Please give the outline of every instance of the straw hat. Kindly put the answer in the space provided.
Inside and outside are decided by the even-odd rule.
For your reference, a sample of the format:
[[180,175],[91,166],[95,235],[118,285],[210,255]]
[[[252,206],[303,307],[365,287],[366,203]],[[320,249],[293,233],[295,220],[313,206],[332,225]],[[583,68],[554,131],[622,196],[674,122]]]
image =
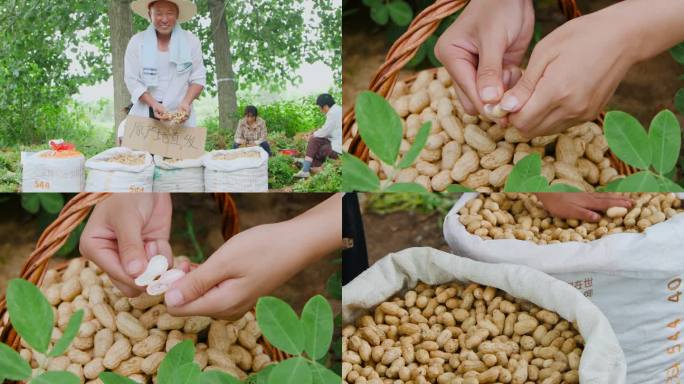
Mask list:
[[[197,6],[192,1],[188,0],[165,0],[173,3],[177,5],[179,10],[179,15],[177,21],[181,23],[185,22],[193,18],[197,13]],[[136,0],[131,3],[131,7],[134,12],[139,15],[149,20],[149,5],[154,2],[159,0]]]

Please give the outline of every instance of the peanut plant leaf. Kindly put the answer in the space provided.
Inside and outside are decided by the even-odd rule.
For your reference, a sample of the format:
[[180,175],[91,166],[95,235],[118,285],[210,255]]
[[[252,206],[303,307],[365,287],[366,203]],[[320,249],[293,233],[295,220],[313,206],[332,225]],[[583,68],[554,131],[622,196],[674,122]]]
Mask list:
[[415,161],[418,157],[420,153],[424,148],[431,130],[431,122],[428,121],[422,125],[418,133],[415,138],[413,143],[409,150],[404,156],[398,165],[398,168],[402,169],[409,168]]
[[269,384],[312,384],[312,373],[307,361],[300,357],[294,357],[277,364],[273,369],[269,377]]
[[302,311],[301,318],[302,325],[305,332],[305,351],[312,359],[317,360],[325,356],[329,349],[332,341],[333,333],[333,313],[332,308],[327,300],[322,295],[318,295],[311,298],[305,305]]
[[99,379],[105,384],[135,384],[136,382],[128,378],[112,372],[103,372],[99,375]]
[[656,176],[657,183],[658,183],[660,192],[684,192],[684,188],[670,179],[664,176]]
[[240,380],[234,377],[227,373],[219,371],[206,371],[201,373],[199,384],[243,384]]
[[370,16],[373,21],[380,25],[386,25],[389,20],[389,11],[384,4],[379,4],[374,6],[370,10]]
[[53,348],[49,353],[48,356],[53,357],[59,356],[63,354],[68,348],[71,343],[76,336],[78,332],[83,319],[84,314],[84,310],[81,309],[73,313],[62,336],[58,341]]
[[22,279],[14,279],[9,282],[7,290],[7,303],[10,319],[12,325],[22,338],[30,345],[39,352],[46,353],[50,342],[54,320],[54,315],[51,307],[47,300],[40,290],[34,284]]
[[526,156],[514,166],[507,179],[504,189],[505,192],[530,192],[524,189],[526,181],[536,176],[541,176],[541,157],[537,152]]
[[538,175],[539,176],[534,176],[528,179],[523,182],[520,188],[522,191],[531,192],[546,192],[549,188],[548,181],[544,176]]
[[70,372],[62,371],[54,371],[50,372],[46,372],[35,378],[29,383],[33,384],[80,384],[80,380],[77,376]]
[[193,362],[189,362],[182,365],[178,367],[172,381],[168,384],[197,384],[200,379],[201,371],[199,365]]
[[381,160],[387,164],[395,164],[399,151],[403,134],[401,119],[386,99],[370,91],[364,91],[357,98],[355,110],[359,134],[371,151]]
[[64,206],[64,200],[63,196],[59,193],[39,193],[41,205],[45,211],[51,214],[58,214]]
[[617,189],[618,192],[657,192],[660,188],[657,181],[655,177],[651,172],[647,171],[642,171],[635,174],[629,176],[621,181]]
[[326,285],[326,289],[328,293],[333,299],[340,300],[342,299],[342,286],[341,282],[342,280],[342,276],[341,271],[337,271],[332,275],[331,275],[327,281]]
[[617,179],[613,181],[602,187],[598,188],[599,193],[600,192],[614,192],[618,191],[619,186],[623,179]]
[[32,214],[37,214],[40,209],[40,199],[39,194],[35,193],[25,193],[27,194],[22,194],[21,199],[21,204],[23,209]]
[[402,192],[423,193],[429,193],[422,185],[415,183],[396,183],[385,189],[385,192]]
[[648,136],[646,132],[638,120],[632,116],[624,112],[618,111],[611,111],[606,114],[604,125],[604,133],[610,149],[619,158],[626,163],[640,169],[647,169],[651,163],[651,148]]
[[394,0],[387,4],[390,17],[394,23],[400,26],[406,26],[410,24],[413,18],[413,11],[411,7],[408,3],[403,0]]
[[339,384],[341,381],[341,377],[335,373],[324,366],[318,363],[310,363],[310,365],[313,377],[313,384]]
[[376,174],[362,161],[356,157],[345,152],[342,156],[343,175],[342,186],[343,191],[350,192],[356,191],[367,192],[372,192],[380,189],[380,181]]
[[452,184],[447,187],[446,191],[449,193],[457,193],[474,192],[474,190],[458,184]]
[[680,88],[676,93],[675,95],[674,104],[676,109],[680,114],[684,114],[684,88]]
[[24,380],[30,377],[32,373],[31,366],[14,350],[7,345],[0,342],[0,381],[1,383],[3,378],[14,380]]
[[258,300],[256,307],[256,316],[257,322],[267,340],[276,347],[292,355],[298,355],[304,350],[305,338],[302,324],[293,309],[286,302],[274,297],[263,297]]
[[175,346],[169,351],[159,367],[158,374],[158,381],[161,383],[174,383],[180,367],[188,363],[192,363],[195,355],[195,348],[190,340],[185,340]]
[[680,43],[670,49],[670,52],[673,58],[680,64],[684,65],[684,43]]
[[681,134],[679,122],[674,114],[668,110],[663,110],[654,117],[649,128],[649,140],[651,147],[652,159],[651,163],[656,171],[661,174],[665,174],[674,169],[680,154],[681,144]]
[[573,186],[565,184],[559,183],[561,184],[556,184],[552,185],[548,188],[548,192],[585,192]]
[[269,365],[255,375],[255,379],[254,384],[268,384],[269,382],[270,375],[275,365]]

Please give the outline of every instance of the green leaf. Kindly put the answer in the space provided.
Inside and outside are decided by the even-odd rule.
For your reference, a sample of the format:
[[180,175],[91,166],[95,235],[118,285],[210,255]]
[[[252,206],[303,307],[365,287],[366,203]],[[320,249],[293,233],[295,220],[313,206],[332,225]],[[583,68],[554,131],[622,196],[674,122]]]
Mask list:
[[97,377],[105,384],[136,384],[136,382],[128,378],[112,372],[103,372]]
[[327,291],[330,296],[335,299],[340,300],[342,299],[342,286],[341,282],[342,276],[341,271],[337,271],[327,280],[326,287]]
[[189,340],[185,340],[175,346],[169,351],[159,367],[158,374],[158,382],[163,383],[174,383],[175,377],[178,375],[180,367],[188,363],[192,363],[195,355],[195,349],[193,343]]
[[80,380],[77,376],[70,372],[60,371],[54,371],[50,372],[46,372],[35,378],[31,380],[31,384],[80,384]]
[[560,183],[562,184],[556,184],[552,185],[548,188],[548,192],[585,192],[573,186]]
[[648,169],[651,162],[651,148],[649,142],[648,136],[639,121],[630,115],[620,111],[612,111],[607,113],[604,124],[604,131],[609,146],[612,152],[619,158],[626,163],[640,169]]
[[368,91],[364,91],[358,96],[355,109],[359,133],[366,144],[375,155],[386,164],[395,164],[399,151],[403,134],[403,130],[401,120],[397,113],[391,106],[387,100],[372,92]]
[[414,56],[406,65],[407,68],[413,68],[417,66],[424,60],[428,53],[428,48],[427,48],[425,43],[420,46],[418,50]]
[[292,355],[299,355],[304,349],[305,339],[302,325],[293,309],[286,302],[274,297],[263,297],[258,300],[256,307],[256,314],[257,322],[267,340],[277,348]]
[[457,193],[474,192],[474,190],[458,184],[452,184],[447,187],[446,191],[449,193]]
[[227,373],[219,371],[206,371],[201,373],[200,380],[200,384],[243,384],[240,380],[234,377]]
[[322,295],[318,295],[311,298],[305,305],[302,311],[301,318],[302,326],[305,331],[305,351],[312,359],[317,360],[326,355],[330,347],[333,335],[333,313],[332,308],[327,300]]
[[389,20],[389,11],[387,7],[383,4],[379,4],[370,8],[370,16],[373,21],[380,25],[386,25]]
[[7,290],[7,304],[11,323],[22,339],[38,351],[42,353],[46,353],[51,337],[54,320],[54,315],[51,307],[47,300],[41,292],[34,284],[22,279],[14,279],[9,282]]
[[318,363],[310,363],[310,365],[313,377],[313,384],[339,384],[341,381],[341,377],[324,366]]
[[684,65],[684,43],[681,43],[677,45],[670,49],[670,52],[673,58],[680,64]]
[[269,379],[269,384],[312,384],[312,373],[307,361],[300,357],[294,357],[277,364],[273,369]]
[[363,0],[363,4],[367,6],[368,7],[372,7],[383,4],[382,3],[382,0]]
[[424,193],[429,193],[422,185],[415,183],[396,183],[391,185],[391,186],[384,190],[384,192],[403,192]]
[[677,92],[675,96],[674,103],[675,107],[680,114],[684,114],[684,88],[680,88]]
[[402,0],[392,0],[387,6],[389,13],[389,15],[394,23],[400,26],[406,26],[410,24],[413,18],[413,11],[410,5],[406,2]]
[[28,212],[32,214],[37,214],[40,209],[40,199],[39,194],[33,193],[21,194],[21,204],[24,209]]
[[541,176],[541,156],[537,153],[533,153],[526,156],[516,164],[514,166],[507,179],[504,191],[507,192],[530,192],[524,189],[526,181],[536,176]]
[[256,384],[268,384],[270,375],[275,365],[269,365],[260,371],[256,374]]
[[622,180],[617,189],[618,192],[655,192],[659,191],[659,187],[658,182],[655,177],[651,172],[647,171],[642,171],[635,174],[631,175],[626,178]]
[[651,162],[656,171],[661,174],[665,174],[674,169],[680,154],[681,142],[681,133],[679,123],[674,113],[668,110],[663,110],[654,117],[651,123],[649,131],[649,140],[651,148],[652,158]]
[[426,41],[426,42],[422,45],[426,47],[427,53],[428,58],[430,62],[434,67],[439,67],[443,65],[436,56],[435,53],[435,47],[438,39],[435,35],[431,35]]
[[530,178],[524,181],[521,187],[522,190],[529,192],[546,192],[549,188],[548,181],[544,176],[539,175]]
[[84,310],[81,309],[72,314],[72,315],[68,322],[67,327],[63,334],[63,335],[55,345],[48,355],[49,356],[54,357],[62,355],[67,349],[71,343],[78,333],[81,324],[83,319],[84,314]]
[[372,192],[380,189],[380,181],[376,174],[362,161],[356,157],[345,152],[342,156],[342,162],[343,174],[342,187],[343,191],[350,192],[358,191],[365,192]]
[[44,210],[51,214],[57,214],[61,211],[64,206],[64,199],[62,195],[58,193],[40,193],[40,203]]
[[415,161],[418,157],[425,146],[426,143],[431,130],[431,122],[428,121],[422,125],[419,131],[416,136],[414,141],[408,152],[404,156],[398,165],[398,168],[402,169],[409,168]]
[[672,180],[666,177],[662,176],[655,176],[659,186],[659,192],[684,192],[684,188],[676,183]]
[[5,344],[0,343],[0,379],[5,378],[12,380],[24,380],[30,377],[32,373],[31,366],[14,350]]
[[197,384],[200,379],[201,371],[199,365],[193,362],[189,362],[184,364],[177,368],[176,372],[170,384]]

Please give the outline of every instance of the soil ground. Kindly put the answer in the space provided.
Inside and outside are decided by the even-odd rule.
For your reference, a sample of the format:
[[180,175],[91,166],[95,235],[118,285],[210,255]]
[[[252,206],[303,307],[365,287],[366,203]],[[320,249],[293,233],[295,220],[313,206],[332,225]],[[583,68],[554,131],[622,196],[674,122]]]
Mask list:
[[[209,256],[224,243],[220,232],[221,217],[211,194],[194,195],[188,194],[174,194],[173,199],[174,207],[173,226],[171,236],[172,247],[175,255],[195,255],[194,248],[187,233],[186,212],[192,212],[196,239],[202,245],[204,255]],[[20,195],[12,195],[8,200],[0,204],[0,210],[4,213],[0,219],[0,297],[4,295],[8,280],[17,277],[26,258],[32,251],[40,234],[37,219],[23,210],[19,204]],[[235,194],[234,198],[238,207],[241,229],[245,230],[257,225],[282,221],[297,216],[331,196],[326,194]],[[331,262],[340,255],[332,254],[301,272],[290,281],[278,289],[272,294],[287,301],[299,311],[310,297],[324,292],[328,278],[339,269],[339,265]],[[334,302],[334,310],[339,311],[339,304]],[[51,262],[56,264],[64,260],[56,259]]]
[[[674,111],[673,100],[676,92],[684,83],[677,78],[684,73],[684,67],[675,62],[669,53],[665,53],[634,66],[629,72],[610,101],[607,110],[618,109],[632,114],[647,127],[654,115],[666,107]],[[345,112],[354,105],[358,93],[366,89],[373,75],[383,62],[390,46],[385,37],[385,32],[381,30],[363,14],[367,12],[362,5],[358,5],[362,10],[344,19],[343,55],[344,59],[343,76],[343,93]],[[536,14],[544,35],[550,32],[565,21],[554,1],[552,5],[541,5]],[[615,3],[615,0],[580,0],[580,7],[584,14],[595,11]],[[684,130],[684,116],[679,115],[680,123]],[[403,73],[410,74],[410,70]]]

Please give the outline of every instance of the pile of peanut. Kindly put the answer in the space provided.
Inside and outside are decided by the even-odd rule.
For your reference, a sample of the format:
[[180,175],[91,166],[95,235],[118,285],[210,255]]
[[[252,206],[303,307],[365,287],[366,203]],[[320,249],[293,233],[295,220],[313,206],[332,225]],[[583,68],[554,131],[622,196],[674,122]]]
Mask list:
[[177,111],[173,112],[168,112],[166,113],[161,117],[165,120],[170,121],[175,124],[182,124],[186,119],[187,121],[188,114],[183,111]]
[[528,384],[533,383],[543,384],[579,383],[578,370],[584,343],[574,324],[560,318],[557,314],[493,288],[472,284],[451,283],[434,287],[419,282],[416,288],[377,306],[374,313],[357,318],[355,325],[347,325],[343,330],[343,361],[342,372],[344,383],[367,384],[400,383],[476,384],[497,383]]
[[231,152],[217,155],[212,158],[215,160],[234,160],[244,158],[260,158],[260,153],[256,151],[242,151],[238,152]]
[[[416,182],[431,191],[444,191],[450,184],[457,183],[480,192],[491,192],[503,189],[508,176],[514,165],[530,153],[538,153],[542,158],[542,175],[552,184],[564,183],[586,191],[591,191],[621,177],[606,155],[608,145],[601,128],[591,121],[570,128],[560,134],[531,138],[525,138],[515,127],[504,128],[486,116],[475,116],[467,114],[457,96],[451,78],[444,68],[419,72],[414,82],[409,85],[402,81],[397,82],[389,99],[390,103],[402,119],[404,134],[399,153],[403,156],[410,148],[423,123],[431,121],[431,131],[425,147],[414,165],[409,169],[397,170],[381,162],[371,151],[369,166],[386,183]],[[355,124],[352,130],[355,136],[358,128]]]
[[626,194],[634,201],[631,210],[624,207],[611,207],[605,212],[605,216],[595,223],[571,219],[564,219],[553,217],[546,211],[536,195],[521,193],[493,193],[489,195],[481,195],[469,201],[459,211],[459,220],[469,232],[486,239],[514,239],[531,241],[538,244],[552,244],[571,241],[587,242],[599,239],[610,234],[626,232],[634,233],[643,232],[646,228],[671,218],[675,215],[684,211],[681,200],[673,193],[662,194],[652,193],[634,193]]
[[151,296],[144,294],[136,298],[127,298],[113,286],[108,276],[95,265],[80,258],[71,261],[63,274],[48,269],[41,288],[56,313],[52,341],[56,342],[62,335],[73,312],[82,308],[85,313],[79,332],[65,355],[51,358],[33,350],[26,344],[22,342],[21,356],[31,363],[35,375],[47,371],[69,371],[79,377],[82,383],[102,383],[98,376],[103,370],[112,371],[127,377],[139,383],[156,383],[156,374],[159,366],[168,351],[183,340],[191,340],[196,347],[195,361],[202,370],[221,370],[244,380],[250,373],[259,371],[272,362],[258,341],[262,334],[252,312],[235,322],[221,321],[202,316],[184,317],[175,317],[167,313],[163,300],[165,296]]
[[108,162],[129,165],[143,165],[145,162],[145,154],[122,153],[124,154],[118,154],[109,158],[104,161]]

